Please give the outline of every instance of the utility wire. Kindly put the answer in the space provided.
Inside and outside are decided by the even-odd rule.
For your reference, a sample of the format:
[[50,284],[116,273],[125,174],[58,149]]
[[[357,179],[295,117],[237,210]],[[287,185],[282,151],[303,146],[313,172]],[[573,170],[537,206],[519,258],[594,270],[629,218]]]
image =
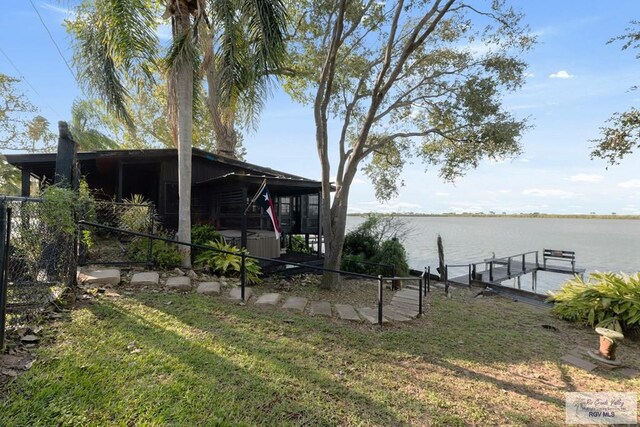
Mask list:
[[41,23],[45,29],[60,56],[66,65],[71,74],[77,83],[77,79],[75,74],[67,61],[58,45],[52,35],[50,31],[44,21],[41,15],[34,4],[32,0],[28,0],[36,13]]
[[61,117],[61,114],[51,106],[39,92],[35,88],[18,68],[2,48],[0,48],[0,52],[14,69],[18,75],[31,89],[45,104],[50,110],[60,117]]

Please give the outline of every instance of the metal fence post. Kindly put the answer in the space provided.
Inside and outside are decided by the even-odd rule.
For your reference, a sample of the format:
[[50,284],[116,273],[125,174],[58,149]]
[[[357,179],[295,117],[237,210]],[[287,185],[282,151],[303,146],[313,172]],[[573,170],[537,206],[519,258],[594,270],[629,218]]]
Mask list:
[[525,265],[526,259],[526,254],[523,254],[522,257],[522,271],[525,272],[526,272],[526,263]]
[[424,276],[419,279],[419,304],[418,317],[421,317],[423,313],[423,282],[425,281],[425,277]]
[[2,201],[0,204],[0,351],[4,349],[6,316],[7,294],[7,285],[6,276],[8,253],[8,239],[9,239],[7,223],[7,210],[6,201]]
[[468,269],[468,274],[469,288],[471,288],[472,284],[472,266],[473,265],[469,264]]
[[[155,239],[149,238],[148,251],[148,257],[147,262],[148,266],[152,266],[153,264],[153,240]],[[154,228],[154,220],[152,216],[151,209],[149,216],[150,214],[149,234],[153,234]]]
[[245,250],[242,250],[241,255],[241,299],[244,303],[245,299],[246,276],[246,255],[244,251]]
[[383,276],[379,274],[378,279],[378,323],[381,327],[383,323]]
[[430,280],[431,278],[430,267],[429,265],[426,271],[427,271],[427,292],[430,292]]

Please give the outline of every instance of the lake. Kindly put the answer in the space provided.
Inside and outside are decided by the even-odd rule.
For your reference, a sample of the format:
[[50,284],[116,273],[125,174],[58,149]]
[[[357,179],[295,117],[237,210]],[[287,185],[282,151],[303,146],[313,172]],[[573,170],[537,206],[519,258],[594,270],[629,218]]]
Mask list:
[[[473,217],[399,217],[400,221],[405,221],[410,230],[403,242],[407,251],[410,267],[419,270],[430,265],[434,273],[438,263],[436,239],[439,233],[443,239],[446,264],[464,264],[481,261],[492,256],[493,251],[499,257],[543,249],[562,249],[576,252],[576,266],[591,271],[640,272],[640,220],[621,220],[553,218]],[[538,276],[538,293],[544,293],[558,288],[570,276],[559,274],[540,272]],[[347,230],[351,230],[364,221],[364,217],[348,216],[347,221]],[[530,274],[523,278],[523,290],[530,286]],[[449,276],[466,274],[465,269],[458,269]],[[569,265],[562,261],[559,265]]]

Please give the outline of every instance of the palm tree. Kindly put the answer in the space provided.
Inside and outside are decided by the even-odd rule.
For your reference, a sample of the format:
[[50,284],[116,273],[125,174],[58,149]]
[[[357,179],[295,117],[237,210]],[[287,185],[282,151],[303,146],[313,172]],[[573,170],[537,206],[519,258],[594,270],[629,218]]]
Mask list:
[[79,144],[79,148],[84,151],[97,150],[105,150],[116,149],[120,147],[117,142],[99,130],[100,125],[95,103],[87,100],[74,100],[72,107],[72,119],[69,127],[74,140]]
[[[200,82],[201,65],[219,81],[218,104],[222,112],[227,108],[236,108],[240,94],[252,90],[237,84],[247,82],[246,76],[264,76],[270,68],[277,68],[284,57],[283,34],[285,11],[281,0],[169,0],[165,1],[141,0],[84,0],[77,10],[77,19],[69,24],[69,30],[76,36],[74,61],[79,70],[79,81],[83,82],[87,91],[103,99],[107,107],[129,126],[134,127],[128,108],[128,86],[142,80],[153,80],[158,71],[164,69],[168,83],[168,117],[178,152],[179,206],[178,239],[190,243],[191,159],[194,93]],[[161,46],[155,31],[160,16],[171,21],[172,43],[164,59],[160,59]],[[183,246],[183,267],[190,267],[189,247]],[[255,78],[262,85],[263,79]]]

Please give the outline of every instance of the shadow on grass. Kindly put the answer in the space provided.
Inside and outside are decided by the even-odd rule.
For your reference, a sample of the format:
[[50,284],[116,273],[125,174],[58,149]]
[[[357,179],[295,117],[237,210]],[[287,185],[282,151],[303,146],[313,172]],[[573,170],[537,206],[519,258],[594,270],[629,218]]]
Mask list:
[[[320,354],[334,351],[347,359],[353,354],[358,354],[358,363],[376,362],[387,359],[391,365],[402,359],[418,358],[452,372],[454,376],[464,377],[492,384],[499,389],[511,391],[530,398],[560,406],[565,405],[563,400],[544,393],[534,387],[500,379],[479,371],[460,366],[447,358],[462,360],[480,365],[551,361],[554,350],[539,352],[534,350],[541,345],[534,340],[518,346],[519,332],[503,328],[504,316],[498,312],[488,316],[487,323],[467,322],[462,319],[448,328],[435,327],[422,320],[399,328],[357,327],[324,319],[313,319],[306,316],[296,316],[277,310],[262,310],[251,306],[239,307],[214,300],[201,300],[181,295],[176,297],[184,298],[182,306],[161,304],[165,297],[159,298],[150,294],[139,294],[134,297],[143,304],[172,316],[189,326],[203,330],[210,330],[217,338],[223,332],[218,329],[222,323],[216,321],[215,326],[205,323],[211,318],[197,314],[206,306],[218,311],[226,330],[237,336],[229,342],[237,351],[246,352],[256,357],[275,362],[279,369],[299,378],[309,376],[308,368],[292,364],[290,357],[284,355],[292,349],[275,342],[261,342],[259,336],[282,333],[296,342],[305,353],[299,356],[315,358]],[[323,382],[323,387],[333,387],[327,377],[314,372],[311,377],[312,383]],[[253,335],[248,326],[253,322],[260,323],[262,330]],[[371,388],[381,388],[382,384],[375,384],[371,379],[359,378]],[[339,387],[337,393],[346,398],[353,398],[352,392],[346,392]],[[319,342],[316,335],[318,331],[325,333],[324,340]],[[497,335],[491,330],[502,326],[502,331]],[[188,308],[191,302],[203,306]],[[293,317],[294,324],[283,323]],[[390,414],[386,411],[382,417],[388,419]],[[422,411],[427,414],[430,410],[425,406]],[[453,307],[454,315],[461,312]],[[374,412],[385,408],[376,406]],[[544,330],[537,334],[551,334]]]
[[[383,425],[401,425],[407,422],[397,418],[387,405],[353,389],[340,382],[324,368],[322,355],[315,353],[313,345],[303,345],[277,340],[260,340],[264,335],[244,331],[232,322],[216,320],[209,315],[203,316],[199,322],[194,322],[191,316],[184,321],[185,312],[178,307],[162,306],[144,301],[146,306],[160,312],[160,319],[154,319],[117,302],[104,301],[89,308],[98,316],[108,317],[111,326],[126,334],[134,330],[136,343],[143,349],[155,349],[177,359],[191,368],[196,375],[211,382],[212,390],[221,397],[216,403],[216,412],[220,415],[226,414],[232,422],[277,424],[288,422],[297,424],[334,425],[342,420],[338,415],[353,417],[354,412],[368,420],[374,419]],[[184,325],[184,333],[166,328],[166,322],[173,323],[176,329]],[[343,408],[345,414],[329,413],[335,407]],[[310,359],[318,364],[316,369],[310,368]],[[240,321],[251,322],[250,318]]]

